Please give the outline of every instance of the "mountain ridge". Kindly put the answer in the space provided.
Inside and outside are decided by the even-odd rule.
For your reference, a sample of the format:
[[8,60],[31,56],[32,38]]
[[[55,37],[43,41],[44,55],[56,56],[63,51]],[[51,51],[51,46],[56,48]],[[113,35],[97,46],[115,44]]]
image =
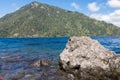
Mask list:
[[46,4],[40,3],[35,1],[22,7],[18,10],[10,14],[5,15],[4,17],[0,18],[0,37],[53,37],[70,36],[115,36],[120,35],[120,28],[110,23],[105,23],[104,21],[100,21],[93,19],[92,19],[85,15],[81,13],[67,10],[62,9],[58,7],[53,6]]

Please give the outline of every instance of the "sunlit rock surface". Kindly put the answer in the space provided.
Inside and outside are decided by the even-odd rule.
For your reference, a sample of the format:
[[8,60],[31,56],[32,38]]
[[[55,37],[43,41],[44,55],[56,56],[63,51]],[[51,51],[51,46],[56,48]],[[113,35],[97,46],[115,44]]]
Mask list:
[[113,52],[105,48],[96,40],[94,40],[89,37],[88,37],[82,36],[84,37],[71,37],[68,42],[65,49],[63,51],[60,55],[59,62],[60,68],[66,72],[74,74],[75,77],[77,77],[77,79],[84,80],[120,80],[120,57]]

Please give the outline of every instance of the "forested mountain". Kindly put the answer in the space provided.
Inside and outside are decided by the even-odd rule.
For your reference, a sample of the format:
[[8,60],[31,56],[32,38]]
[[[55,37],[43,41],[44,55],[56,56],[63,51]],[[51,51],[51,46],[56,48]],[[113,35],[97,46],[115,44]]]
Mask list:
[[35,2],[33,2],[21,8],[15,12],[10,14],[5,15],[5,16],[0,19],[0,37],[51,37],[68,36],[88,36],[105,36],[120,35],[120,28],[112,24],[109,24],[102,21],[98,21],[94,19],[92,19],[85,15],[81,13],[65,10],[62,9],[57,7],[41,3]]

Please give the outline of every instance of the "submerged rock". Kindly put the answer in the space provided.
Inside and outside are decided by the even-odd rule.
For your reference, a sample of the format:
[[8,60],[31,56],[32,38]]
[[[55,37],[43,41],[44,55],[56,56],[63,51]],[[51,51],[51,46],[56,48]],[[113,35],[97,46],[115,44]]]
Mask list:
[[16,55],[6,56],[1,57],[1,59],[9,59],[7,58],[11,59],[14,58],[18,58],[22,57],[18,54],[14,54]]
[[11,56],[7,56],[7,57],[0,58],[0,78],[3,78],[3,80],[73,80],[74,76],[71,75],[73,74],[67,74],[63,72],[60,69],[59,71],[58,65],[58,61],[54,60],[56,61],[46,58],[37,57],[35,58],[30,58],[23,56],[19,56],[19,57],[15,55],[16,56],[12,55]]
[[68,42],[65,49],[63,51],[60,55],[59,60],[59,62],[60,68],[66,72],[74,74],[74,76],[77,78],[75,79],[86,80],[120,80],[120,57],[113,52],[105,48],[96,40],[94,40],[89,37],[84,37],[84,36],[82,37],[71,37]]
[[32,66],[36,67],[49,66],[50,66],[50,61],[51,63],[50,59],[40,59],[36,61],[31,64]]

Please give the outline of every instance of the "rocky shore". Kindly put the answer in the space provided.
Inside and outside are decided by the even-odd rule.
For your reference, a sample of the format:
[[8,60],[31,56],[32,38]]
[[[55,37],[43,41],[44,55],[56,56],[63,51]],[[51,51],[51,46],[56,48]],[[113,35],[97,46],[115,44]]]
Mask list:
[[7,80],[120,80],[120,56],[119,56],[115,53],[103,47],[98,41],[94,40],[89,37],[84,37],[84,36],[82,37],[71,37],[66,45],[66,47],[60,55],[59,58],[59,60],[54,60],[47,58],[30,58],[20,55],[17,54],[8,56],[0,57],[0,79]]
[[76,80],[120,80],[120,56],[119,56],[113,52],[103,47],[98,41],[94,40],[89,37],[84,37],[85,36],[81,37],[71,37],[68,42],[65,49],[63,51],[60,55],[59,61],[60,69],[67,73],[70,73],[74,75],[75,79]]
[[12,56],[8,56],[2,57],[0,59],[0,79],[7,80],[73,80],[71,75],[63,72],[59,69],[58,65],[58,61],[45,58],[37,58],[31,59],[24,57],[20,55],[10,55]]

